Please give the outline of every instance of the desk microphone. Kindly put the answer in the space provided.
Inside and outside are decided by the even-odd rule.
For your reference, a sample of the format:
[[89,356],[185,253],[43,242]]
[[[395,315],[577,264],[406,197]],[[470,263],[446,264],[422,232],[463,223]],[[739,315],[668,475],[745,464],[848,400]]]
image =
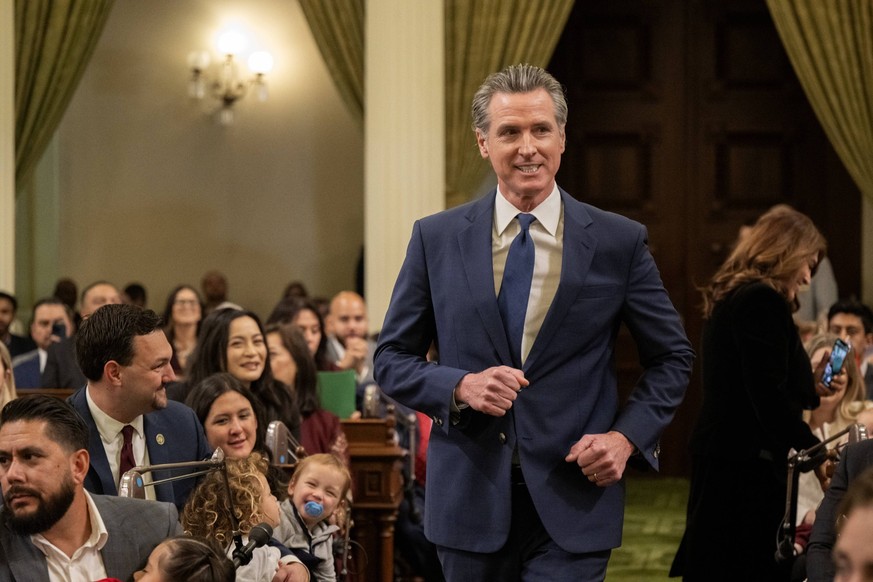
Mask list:
[[249,541],[243,548],[234,550],[233,555],[233,563],[235,568],[249,564],[252,558],[253,550],[264,545],[271,539],[273,532],[272,527],[266,523],[260,523],[252,528],[248,535]]

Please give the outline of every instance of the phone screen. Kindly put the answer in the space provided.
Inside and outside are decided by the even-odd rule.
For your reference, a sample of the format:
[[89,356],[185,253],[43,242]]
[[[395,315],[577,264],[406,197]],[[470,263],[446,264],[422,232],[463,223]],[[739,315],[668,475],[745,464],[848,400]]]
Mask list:
[[837,339],[832,349],[828,363],[826,365],[822,380],[825,386],[830,386],[834,376],[840,372],[850,349],[849,345],[841,339]]

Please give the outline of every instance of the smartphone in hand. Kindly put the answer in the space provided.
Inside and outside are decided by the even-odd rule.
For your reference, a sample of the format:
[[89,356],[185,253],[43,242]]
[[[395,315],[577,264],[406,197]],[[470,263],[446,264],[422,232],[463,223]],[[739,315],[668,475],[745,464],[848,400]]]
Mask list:
[[66,337],[66,327],[63,321],[60,320],[53,322],[51,334],[58,337],[58,338],[63,339]]
[[838,338],[833,345],[828,362],[825,367],[822,379],[822,383],[829,388],[834,376],[840,373],[851,348],[848,343]]

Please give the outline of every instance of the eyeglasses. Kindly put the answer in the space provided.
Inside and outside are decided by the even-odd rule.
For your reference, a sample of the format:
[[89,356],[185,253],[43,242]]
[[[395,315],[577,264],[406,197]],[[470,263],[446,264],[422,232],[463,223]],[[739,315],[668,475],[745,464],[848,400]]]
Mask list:
[[188,299],[178,299],[174,301],[174,305],[182,306],[182,307],[186,306],[193,307],[198,305],[200,303],[196,300]]

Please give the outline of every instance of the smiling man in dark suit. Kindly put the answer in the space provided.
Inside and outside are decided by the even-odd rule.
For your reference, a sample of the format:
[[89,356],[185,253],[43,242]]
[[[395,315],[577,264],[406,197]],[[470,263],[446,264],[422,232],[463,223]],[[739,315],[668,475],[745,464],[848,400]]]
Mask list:
[[[557,187],[555,179],[564,149],[567,106],[560,84],[541,68],[517,64],[488,77],[473,98],[473,119],[480,155],[490,161],[497,176],[497,189],[478,201],[417,221],[383,326],[375,362],[376,382],[394,399],[435,418],[428,451],[425,533],[437,545],[447,580],[603,580],[611,548],[620,545],[624,490],[621,482],[629,457],[657,469],[658,439],[684,395],[694,354],[648,249],[644,226],[579,202]],[[644,371],[623,408],[618,401],[614,347],[620,323],[624,323],[635,339]],[[432,342],[436,342],[440,363],[432,364],[424,358]]]
[[[90,428],[89,451],[91,455],[91,466],[85,481],[85,488],[94,493],[115,494],[126,462],[125,451],[130,453],[126,467],[197,461],[207,458],[212,452],[205,438],[202,426],[192,410],[179,402],[167,401],[166,384],[176,379],[170,363],[172,349],[163,331],[161,319],[155,312],[130,305],[111,304],[102,306],[83,322],[76,336],[76,350],[80,367],[88,381],[87,385],[68,398]],[[181,509],[195,483],[195,479],[183,479],[144,488],[148,497],[173,502]],[[192,470],[182,470],[155,472],[155,481]],[[147,483],[152,475],[146,474]]]
[[3,493],[3,506],[0,512],[0,580],[15,582],[48,582],[52,580],[93,580],[109,576],[126,581],[145,564],[152,549],[163,540],[180,532],[177,512],[173,504],[91,495],[84,489],[83,484],[89,466],[88,429],[81,418],[69,404],[50,396],[30,395],[11,401],[0,412],[0,487]]

